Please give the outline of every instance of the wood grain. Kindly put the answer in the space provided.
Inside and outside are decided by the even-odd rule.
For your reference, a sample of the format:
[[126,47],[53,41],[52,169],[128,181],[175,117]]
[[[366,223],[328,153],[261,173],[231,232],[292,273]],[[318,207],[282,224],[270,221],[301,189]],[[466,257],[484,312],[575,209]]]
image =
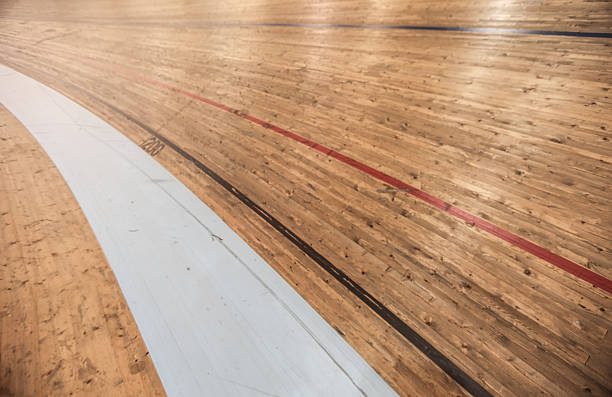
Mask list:
[[48,19],[102,21],[125,23],[136,21],[149,23],[153,22],[256,23],[306,23],[439,26],[451,26],[570,31],[612,32],[612,5],[607,0],[543,0],[539,1],[519,0],[494,1],[484,0],[452,0],[440,1],[416,0],[406,1],[388,0],[366,1],[323,0],[303,1],[230,0],[221,2],[209,0],[185,1],[159,1],[154,4],[146,0],[124,0],[119,4],[113,0],[102,0],[90,1],[74,6],[73,0],[57,0],[40,7],[40,0],[6,0],[0,16],[22,19]]
[[70,190],[49,158],[31,135],[4,107],[0,106],[0,242],[0,396],[65,396],[72,395],[95,396],[166,396],[124,297],[89,225]]
[[[610,296],[539,259],[333,159],[236,116],[170,90],[75,59],[81,57],[149,77],[198,94],[297,133],[383,171],[607,277],[612,278],[610,187],[612,168],[610,96],[612,52],[609,39],[376,30],[246,26],[196,28],[180,24],[195,21],[379,23],[402,24],[417,18],[425,24],[609,31],[609,3],[539,2],[537,7],[514,1],[515,14],[489,4],[491,18],[483,20],[478,2],[410,3],[411,12],[390,12],[386,18],[361,2],[327,2],[324,8],[338,13],[300,13],[305,8],[250,2],[178,7],[174,2],[130,2],[112,10],[105,1],[93,1],[85,9],[67,8],[67,3],[35,9],[30,2],[16,2],[0,26],[0,61],[57,89],[101,116],[140,145],[152,137],[142,125],[164,135],[244,192],[328,258],[495,395],[608,395],[612,387],[612,345],[610,341]],[[166,147],[155,156],[261,254],[401,395],[465,394],[452,380],[306,256],[180,155]],[[177,26],[122,23],[132,21],[177,21]],[[95,20],[87,23],[51,21],[60,17]],[[398,11],[406,4],[394,1],[388,9]]]

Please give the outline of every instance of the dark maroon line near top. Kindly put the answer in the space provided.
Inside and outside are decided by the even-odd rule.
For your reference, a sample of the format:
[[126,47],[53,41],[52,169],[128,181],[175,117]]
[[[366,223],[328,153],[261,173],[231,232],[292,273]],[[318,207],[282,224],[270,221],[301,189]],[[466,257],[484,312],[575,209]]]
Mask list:
[[[277,133],[285,136],[325,154],[411,195],[478,228],[487,232],[585,281],[612,294],[612,280],[590,270],[552,252],[513,233],[503,229],[483,219],[471,214],[432,195],[354,159],[292,132],[199,95],[141,75],[131,72],[97,61],[65,53],[59,54],[70,57],[108,70],[162,87],[187,96],[238,116]],[[58,52],[45,50],[49,52]]]

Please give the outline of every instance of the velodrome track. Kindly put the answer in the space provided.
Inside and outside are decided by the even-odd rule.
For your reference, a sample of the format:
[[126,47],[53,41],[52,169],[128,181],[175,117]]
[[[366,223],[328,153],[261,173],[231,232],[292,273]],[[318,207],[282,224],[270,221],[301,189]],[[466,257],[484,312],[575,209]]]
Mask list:
[[0,62],[61,92],[105,120],[146,151],[208,205],[275,270],[401,395],[445,394],[502,395],[606,395],[612,389],[609,302],[611,288],[610,145],[611,22],[609,5],[595,1],[576,8],[553,1],[532,9],[517,1],[498,14],[476,4],[432,7],[416,2],[409,11],[395,5],[369,10],[331,2],[322,18],[318,10],[253,2],[177,8],[166,2],[156,7],[132,1],[118,9],[100,0],[83,9],[61,1],[56,9],[35,8],[35,2],[15,2],[0,13]]

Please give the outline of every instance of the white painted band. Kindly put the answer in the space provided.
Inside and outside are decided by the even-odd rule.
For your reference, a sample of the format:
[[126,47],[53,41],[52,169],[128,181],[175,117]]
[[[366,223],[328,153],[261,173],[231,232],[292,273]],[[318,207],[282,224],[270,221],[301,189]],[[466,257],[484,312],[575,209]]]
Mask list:
[[118,280],[168,395],[177,396],[391,396],[397,395],[346,342],[258,255],[209,208],[163,167],[122,134],[87,110],[55,91],[7,67],[0,65],[0,100],[36,138],[56,165],[82,208]]

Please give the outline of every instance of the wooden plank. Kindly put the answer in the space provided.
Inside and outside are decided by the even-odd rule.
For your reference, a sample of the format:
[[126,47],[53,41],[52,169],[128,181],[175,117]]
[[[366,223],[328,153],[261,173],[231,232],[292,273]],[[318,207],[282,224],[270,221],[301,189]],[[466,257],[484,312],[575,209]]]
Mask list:
[[209,0],[178,4],[172,1],[164,1],[151,4],[145,0],[133,0],[122,3],[120,8],[111,0],[98,0],[79,7],[70,7],[67,1],[41,6],[39,0],[14,0],[7,4],[5,16],[13,18],[56,19],[64,20],[83,19],[90,21],[112,21],[129,24],[134,21],[181,23],[185,22],[232,23],[311,23],[436,26],[471,26],[495,28],[611,32],[612,9],[606,0],[593,1],[585,0],[572,1],[548,0],[534,2],[527,0],[509,0],[502,3],[483,0],[460,0],[432,2],[425,0],[413,0],[409,2],[393,0],[380,0],[375,2],[331,0],[270,2],[263,0],[232,0],[221,3]]

